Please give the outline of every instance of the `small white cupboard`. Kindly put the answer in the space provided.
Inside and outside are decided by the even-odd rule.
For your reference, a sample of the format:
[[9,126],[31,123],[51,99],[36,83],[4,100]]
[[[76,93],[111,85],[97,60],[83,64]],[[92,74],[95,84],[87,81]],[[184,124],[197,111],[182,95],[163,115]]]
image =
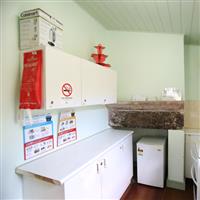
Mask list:
[[24,199],[36,198],[43,199],[45,198],[68,199],[119,199],[123,194],[130,183],[133,175],[132,143],[132,132],[119,130],[108,129],[96,135],[75,144],[67,147],[50,155],[31,162],[17,168],[16,172],[23,175],[24,189]]
[[41,49],[43,53],[43,95],[43,108],[48,109],[56,109],[72,107],[78,107],[84,105],[99,105],[112,103],[116,103],[117,99],[116,92],[117,83],[117,79],[116,72],[109,68],[104,67],[84,59],[66,53],[54,47],[46,46],[40,48],[24,51],[21,54],[21,65],[24,59],[24,54],[27,52],[31,52],[34,54],[35,51]]
[[[50,47],[46,47],[43,51],[44,63],[44,95],[45,105],[46,109],[62,108],[69,107],[74,107],[81,106],[81,78],[80,63],[80,59],[72,55],[67,54],[64,52],[58,49]],[[64,91],[68,89],[72,91]]]
[[81,63],[82,85],[82,104],[87,105],[103,104],[116,103],[117,78],[116,73],[116,72],[108,68],[102,67],[97,67],[97,64],[87,61],[86,61],[82,59]]

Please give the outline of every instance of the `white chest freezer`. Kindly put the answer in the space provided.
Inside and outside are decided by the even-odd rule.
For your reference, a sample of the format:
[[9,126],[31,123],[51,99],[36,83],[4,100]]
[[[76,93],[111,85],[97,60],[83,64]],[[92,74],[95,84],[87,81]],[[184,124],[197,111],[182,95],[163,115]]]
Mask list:
[[164,187],[165,174],[165,170],[166,140],[165,138],[149,137],[142,137],[137,143],[137,179],[138,183],[154,186],[159,187]]

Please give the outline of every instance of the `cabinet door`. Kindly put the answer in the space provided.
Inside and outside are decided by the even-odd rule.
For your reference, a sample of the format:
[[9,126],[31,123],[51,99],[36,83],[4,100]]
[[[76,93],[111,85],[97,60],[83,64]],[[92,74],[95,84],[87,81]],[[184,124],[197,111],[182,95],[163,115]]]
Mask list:
[[70,180],[65,183],[65,199],[97,199],[95,200],[101,199],[101,195],[100,178],[100,173],[98,173],[97,169],[97,165],[96,163],[92,163],[92,164],[88,166],[82,170],[76,175],[70,179]]
[[102,198],[105,199],[120,199],[120,198],[123,194],[127,188],[130,183],[133,174],[132,155],[132,140],[130,136],[127,141],[126,139],[123,143],[122,143],[118,145],[110,151],[109,152],[105,154],[104,158],[105,168],[101,172],[102,194]]
[[44,56],[45,66],[45,92],[46,92],[44,98],[45,98],[46,108],[47,109],[63,108],[70,107],[81,106],[81,81],[80,62],[79,58],[68,54],[55,48],[50,47],[46,47]]
[[104,103],[107,104],[116,103],[117,101],[117,76],[116,72],[110,69],[106,68],[102,68],[103,77],[101,78],[103,79],[102,82],[102,87],[104,94]]
[[117,77],[116,72],[112,70],[96,64],[88,61],[82,60],[81,64],[82,66],[82,103],[85,105],[106,104],[112,103],[116,103],[116,102],[117,96],[116,98]]
[[99,66],[96,64],[88,61],[82,60],[81,64],[82,68],[81,67],[82,75],[82,103],[85,105],[91,105],[104,104],[104,92],[103,75],[103,71],[101,68],[101,66]]
[[130,183],[133,176],[133,157],[132,140],[132,135],[131,135],[121,144],[120,145],[120,150],[121,156],[120,154],[121,162],[121,170],[120,168],[122,175],[120,181],[120,185],[121,191],[120,196],[122,196],[122,195],[127,188]]

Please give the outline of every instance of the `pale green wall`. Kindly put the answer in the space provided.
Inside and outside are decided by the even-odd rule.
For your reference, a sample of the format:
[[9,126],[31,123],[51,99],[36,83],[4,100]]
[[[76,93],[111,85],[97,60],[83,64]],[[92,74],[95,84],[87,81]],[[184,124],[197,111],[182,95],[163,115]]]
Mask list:
[[[40,3],[36,1],[30,3],[26,2],[3,2],[3,8],[0,13],[3,14],[3,27],[1,27],[3,35],[3,43],[1,42],[3,53],[2,77],[1,81],[2,85],[1,92],[1,105],[3,105],[2,116],[1,149],[3,149],[3,177],[1,177],[3,189],[0,193],[3,199],[8,198],[22,198],[22,192],[21,177],[15,174],[15,167],[23,163],[23,155],[22,130],[20,124],[16,122],[19,86],[19,60],[18,37],[18,16],[21,11],[40,7],[60,20],[64,23],[64,50],[68,52],[90,60],[90,55],[94,50],[93,46],[102,41],[106,46],[105,53],[109,55],[107,62],[112,64],[112,68],[117,70],[119,79],[118,84],[119,99],[129,100],[133,94],[143,94],[149,96],[159,96],[162,89],[169,86],[184,88],[183,44],[183,37],[178,35],[153,34],[135,33],[105,31],[97,22],[81,9],[73,2],[52,3]],[[89,107],[80,109],[76,109],[77,115],[77,124],[80,135],[80,140],[107,127],[107,112],[104,107]]]
[[200,100],[200,46],[190,45],[185,45],[185,86],[186,100]]
[[166,87],[176,87],[181,89],[183,96],[184,94],[184,48],[183,35],[168,34],[146,33],[126,32],[114,31],[110,31],[108,39],[109,41],[109,58],[108,62],[112,63],[113,68],[117,70],[118,74],[118,96],[119,100],[131,100],[133,95],[142,95],[146,96],[151,99],[157,97],[159,98],[161,95],[161,91]]
[[[65,51],[84,58],[89,59],[91,54],[94,50],[94,46],[105,37],[105,29],[73,2],[57,3],[55,1],[51,3],[27,2],[14,2],[4,1],[1,10],[3,26],[1,28],[1,32],[3,35],[3,41],[0,42],[2,46],[3,54],[1,60],[3,62],[1,76],[1,105],[3,105],[1,112],[2,114],[2,123],[1,142],[0,146],[3,153],[1,157],[3,164],[1,167],[1,185],[0,198],[5,199],[11,198],[14,199],[18,199],[22,198],[22,184],[20,176],[15,174],[15,167],[23,163],[23,148],[22,127],[16,120],[18,109],[17,110],[19,87],[19,60],[18,37],[18,17],[19,13],[27,9],[40,8],[51,14],[64,23],[64,49]],[[78,134],[79,139],[82,139],[91,135],[108,127],[107,110],[102,105],[97,107],[91,107],[76,109]],[[91,123],[91,118],[92,120],[92,126]]]

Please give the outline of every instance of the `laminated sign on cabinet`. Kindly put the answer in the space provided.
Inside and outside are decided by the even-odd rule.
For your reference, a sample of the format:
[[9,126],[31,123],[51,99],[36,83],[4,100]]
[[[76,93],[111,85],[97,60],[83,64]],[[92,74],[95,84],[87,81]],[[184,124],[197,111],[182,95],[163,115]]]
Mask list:
[[77,134],[76,123],[76,119],[75,112],[68,112],[64,111],[66,112],[61,112],[59,118],[58,126],[57,143],[58,146],[63,145],[69,142],[71,142],[75,140],[77,140]]

